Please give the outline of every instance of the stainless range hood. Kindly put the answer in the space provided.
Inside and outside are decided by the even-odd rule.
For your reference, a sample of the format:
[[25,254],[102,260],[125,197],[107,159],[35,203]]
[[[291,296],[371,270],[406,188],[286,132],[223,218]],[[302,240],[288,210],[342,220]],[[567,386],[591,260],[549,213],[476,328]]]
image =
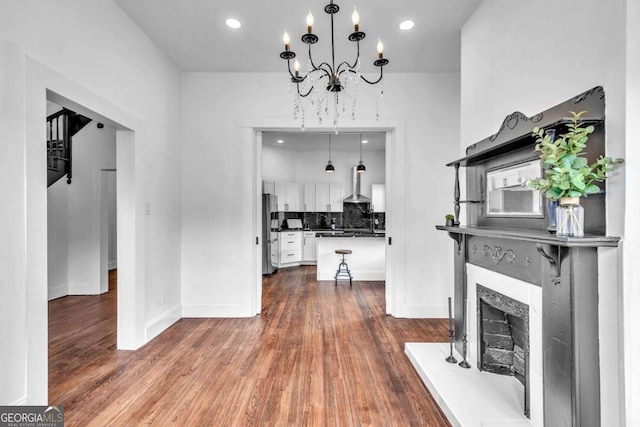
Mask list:
[[370,199],[367,197],[361,194],[361,174],[357,173],[357,167],[354,166],[352,169],[352,194],[343,200],[344,203],[370,203]]

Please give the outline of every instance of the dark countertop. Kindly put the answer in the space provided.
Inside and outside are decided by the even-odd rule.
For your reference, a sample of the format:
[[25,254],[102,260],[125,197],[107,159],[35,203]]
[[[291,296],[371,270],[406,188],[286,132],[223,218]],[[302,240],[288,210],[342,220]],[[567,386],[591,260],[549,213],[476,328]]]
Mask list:
[[386,233],[382,232],[378,232],[374,233],[368,232],[317,232],[315,237],[319,237],[326,238],[324,237],[335,238],[384,238]]

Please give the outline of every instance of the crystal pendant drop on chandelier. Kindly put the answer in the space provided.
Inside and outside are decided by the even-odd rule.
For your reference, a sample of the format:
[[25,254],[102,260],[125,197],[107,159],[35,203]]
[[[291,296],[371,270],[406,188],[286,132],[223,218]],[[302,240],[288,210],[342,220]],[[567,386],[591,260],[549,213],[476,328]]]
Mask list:
[[[296,84],[296,88],[294,104],[294,119],[301,117],[301,126],[304,131],[305,110],[304,99],[308,98],[310,106],[315,110],[315,114],[319,124],[332,113],[332,123],[335,130],[342,113],[350,112],[354,120],[359,83],[363,81],[374,86],[383,80],[383,68],[389,61],[383,55],[383,43],[378,39],[377,48],[378,58],[373,62],[374,66],[379,67],[380,73],[379,78],[373,82],[361,75],[360,60],[360,41],[365,38],[365,33],[360,30],[360,18],[355,6],[352,16],[354,31],[348,36],[348,40],[356,43],[356,57],[352,64],[346,61],[340,62],[336,67],[334,37],[334,14],[339,12],[340,7],[331,0],[329,4],[325,6],[324,11],[331,17],[331,62],[326,61],[316,65],[312,56],[311,47],[320,40],[313,32],[314,18],[310,11],[307,17],[307,33],[301,37],[302,42],[308,45],[308,72],[303,77],[300,73],[300,64],[296,57],[296,53],[291,50],[291,42],[289,34],[285,31],[283,37],[285,50],[279,54],[282,59],[286,60],[291,82]],[[382,89],[376,99],[376,119],[379,119],[379,103],[382,96]]]

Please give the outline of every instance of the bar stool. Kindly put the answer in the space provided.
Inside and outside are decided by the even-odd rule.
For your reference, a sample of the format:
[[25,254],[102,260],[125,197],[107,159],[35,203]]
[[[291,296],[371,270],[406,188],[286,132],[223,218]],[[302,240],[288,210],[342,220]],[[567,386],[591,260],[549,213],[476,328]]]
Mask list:
[[349,279],[351,288],[352,284],[352,276],[348,267],[348,265],[345,260],[345,255],[353,253],[348,249],[338,249],[334,251],[337,254],[342,255],[342,259],[339,265],[339,267],[334,277],[335,281],[335,285],[337,288],[338,280],[341,279]]

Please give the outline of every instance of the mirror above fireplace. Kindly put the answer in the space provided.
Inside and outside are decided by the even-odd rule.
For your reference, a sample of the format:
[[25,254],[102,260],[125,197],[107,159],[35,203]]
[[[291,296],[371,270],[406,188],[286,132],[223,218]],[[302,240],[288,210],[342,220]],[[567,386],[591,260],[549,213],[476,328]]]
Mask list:
[[524,185],[527,179],[542,177],[542,171],[539,159],[528,162],[510,165],[487,171],[486,209],[486,215],[498,217],[531,217],[538,218],[543,217],[542,200],[540,192]]

